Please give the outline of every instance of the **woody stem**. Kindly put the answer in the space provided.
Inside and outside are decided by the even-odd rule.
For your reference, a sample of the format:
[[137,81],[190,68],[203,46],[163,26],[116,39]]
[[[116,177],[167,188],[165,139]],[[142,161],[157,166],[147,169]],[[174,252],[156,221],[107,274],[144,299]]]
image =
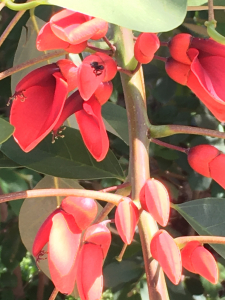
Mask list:
[[214,11],[213,4],[213,0],[208,0],[208,20],[209,22],[214,20]]
[[51,295],[50,296],[49,300],[55,300],[56,297],[58,293],[58,291],[55,287]]
[[174,239],[174,240],[179,247],[182,248],[188,243],[192,241],[199,241],[200,243],[215,244],[225,244],[225,237],[215,236],[182,236],[184,237],[179,237]]

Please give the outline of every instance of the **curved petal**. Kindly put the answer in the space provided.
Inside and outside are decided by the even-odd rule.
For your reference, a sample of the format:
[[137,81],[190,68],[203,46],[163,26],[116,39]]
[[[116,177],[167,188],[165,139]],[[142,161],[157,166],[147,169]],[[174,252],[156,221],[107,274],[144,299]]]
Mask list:
[[105,104],[107,102],[111,95],[113,91],[113,85],[111,81],[107,82],[101,82],[98,87],[94,93],[94,95],[101,105]]
[[97,40],[105,36],[108,30],[108,22],[105,21],[99,18],[94,18],[93,17],[94,21],[92,24],[96,29],[97,30],[95,34],[91,37],[91,39],[96,40]]
[[54,127],[61,115],[67,95],[67,84],[60,72],[56,72],[39,86],[33,86],[23,91],[22,93],[25,98],[25,101],[21,102],[18,94],[16,98],[13,102],[10,114],[10,123],[15,126],[14,138],[21,148],[26,152],[31,151],[37,144],[43,140]]
[[71,294],[74,287],[76,274],[76,258],[80,243],[81,235],[81,231],[75,222],[74,217],[62,211],[54,216],[51,221],[53,222],[49,238],[49,242],[48,249],[49,256],[48,260],[51,278],[56,288],[62,293]]
[[80,111],[75,112],[76,117],[80,130],[83,140],[86,146],[90,152],[97,161],[100,161],[104,159],[108,151],[109,147],[109,141],[105,127],[102,119],[101,112],[101,106],[94,96],[91,99],[83,103],[83,109],[79,110]]
[[218,43],[212,39],[205,39],[194,37],[192,37],[190,45],[191,48],[195,48],[199,50],[201,54],[202,53],[207,54],[214,56],[225,57],[225,45]]
[[221,153],[216,157],[209,163],[210,174],[213,179],[220,185],[224,188],[225,188],[225,179],[224,175],[225,159],[225,154]]

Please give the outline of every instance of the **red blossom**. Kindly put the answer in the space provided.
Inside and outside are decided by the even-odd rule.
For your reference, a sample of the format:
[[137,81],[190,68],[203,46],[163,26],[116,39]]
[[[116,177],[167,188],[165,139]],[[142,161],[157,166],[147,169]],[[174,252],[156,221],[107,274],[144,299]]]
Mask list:
[[199,243],[201,242],[196,241],[192,241],[188,243],[187,243],[181,252],[182,262],[183,267],[189,271],[193,273],[196,273],[202,276],[215,285],[218,281],[218,268],[215,260],[212,254]]
[[83,51],[87,46],[87,39],[99,39],[105,36],[107,32],[108,28],[108,23],[102,19],[90,17],[90,16],[77,12],[65,9],[58,13],[53,16],[42,28],[39,33],[36,41],[37,49],[41,51],[61,48],[66,50],[68,52],[75,53],[79,53]]
[[119,234],[124,243],[129,244],[131,244],[135,232],[135,228],[137,224],[139,216],[139,212],[138,209],[131,199],[123,199],[118,205],[116,209],[115,218],[115,224],[117,228]]
[[166,70],[169,76],[180,84],[187,85],[206,106],[219,121],[225,121],[225,93],[223,88],[225,61],[225,46],[216,42],[211,39],[207,39],[195,38],[188,34],[178,34],[170,41],[169,46],[171,56],[166,63]]
[[162,226],[166,226],[168,222],[169,218],[170,208],[170,201],[168,192],[164,185],[159,181],[152,178],[148,179],[142,188],[140,192],[140,201],[142,206],[144,210],[148,211],[157,222]]
[[150,63],[154,56],[154,53],[158,50],[160,46],[160,42],[157,35],[153,33],[141,33],[138,37],[136,42],[134,46],[134,55],[137,61],[138,61],[143,64],[145,64]]
[[[14,96],[10,98],[13,100],[10,115],[10,123],[15,126],[14,138],[21,148],[26,152],[30,151],[49,134],[57,123],[62,113],[68,92],[75,88],[72,77],[73,72],[70,72],[70,69],[76,69],[76,66],[70,60],[64,60],[58,65],[55,63],[36,69],[28,74],[17,84]],[[60,69],[60,65],[62,65],[63,75]]]
[[189,149],[188,156],[188,161],[191,167],[197,172],[204,176],[213,178],[214,180],[224,188],[225,188],[225,178],[223,174],[224,174],[225,159],[225,154],[221,153],[218,149],[213,146],[209,145],[199,145]]

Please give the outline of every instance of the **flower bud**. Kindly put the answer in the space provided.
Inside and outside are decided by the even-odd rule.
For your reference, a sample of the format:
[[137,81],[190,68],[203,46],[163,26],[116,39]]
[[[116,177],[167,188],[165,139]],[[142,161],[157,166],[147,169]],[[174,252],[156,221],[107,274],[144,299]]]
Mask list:
[[170,210],[170,203],[169,196],[167,190],[163,184],[159,181],[152,178],[153,179],[148,179],[142,188],[140,192],[140,201],[142,206],[144,210],[148,211],[157,222],[162,226],[166,226],[168,222]]
[[78,227],[82,230],[86,229],[94,220],[97,214],[98,209],[95,200],[91,198],[68,196],[62,200],[61,207],[64,211],[73,216]]
[[196,241],[192,241],[188,243],[187,243],[185,247],[182,249],[181,254],[182,260],[182,264],[184,268],[191,272],[196,273],[202,276],[215,285],[218,281],[218,268],[215,260],[211,253],[200,244],[200,242]]
[[156,34],[152,33],[141,33],[138,37],[136,42],[134,46],[134,55],[137,61],[143,64],[147,64],[148,63],[153,59],[154,55],[154,54],[158,49],[160,46],[160,42]]
[[139,215],[138,209],[132,200],[127,199],[123,199],[118,205],[116,209],[115,218],[115,224],[117,228],[119,234],[124,243],[129,244],[132,242],[136,226],[138,221]]
[[182,268],[180,251],[177,245],[172,237],[164,230],[159,230],[153,237],[150,244],[150,248],[153,258],[157,260],[161,266],[163,270],[171,281],[173,283],[176,285],[180,282]]
[[170,41],[168,45],[170,52],[172,58],[181,63],[189,65],[191,64],[191,61],[187,54],[192,38],[193,37],[189,34],[183,33],[182,34],[178,34],[173,37]]

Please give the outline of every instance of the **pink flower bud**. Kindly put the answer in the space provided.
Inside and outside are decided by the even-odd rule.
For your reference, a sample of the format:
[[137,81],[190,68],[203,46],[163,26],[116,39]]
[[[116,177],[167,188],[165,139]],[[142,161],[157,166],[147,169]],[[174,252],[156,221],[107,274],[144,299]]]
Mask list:
[[62,200],[61,207],[64,211],[73,216],[78,227],[82,230],[86,229],[94,220],[97,214],[98,209],[95,200],[91,198],[68,196]]
[[118,205],[116,209],[115,218],[115,224],[117,228],[119,234],[124,243],[129,244],[132,242],[135,230],[135,228],[137,224],[139,216],[139,212],[138,209],[132,200],[127,199],[123,199]]
[[140,201],[142,206],[144,210],[148,211],[157,222],[162,226],[166,226],[168,222],[170,210],[170,202],[168,192],[164,185],[159,181],[152,178],[153,179],[148,179],[142,188],[140,192]]
[[218,281],[218,268],[215,260],[211,253],[200,244],[200,242],[196,241],[192,241],[188,243],[187,243],[185,247],[182,249],[181,254],[183,267],[190,271],[191,272],[196,273],[202,276],[215,285]]
[[148,63],[154,58],[154,54],[158,49],[160,46],[160,42],[156,34],[152,33],[141,33],[138,37],[134,47],[134,55],[137,61],[138,61],[143,64],[147,64]]
[[157,260],[161,266],[163,270],[171,281],[172,282],[176,285],[180,282],[182,268],[180,251],[177,245],[171,236],[164,230],[159,230],[153,237],[150,244],[150,248],[153,258]]

